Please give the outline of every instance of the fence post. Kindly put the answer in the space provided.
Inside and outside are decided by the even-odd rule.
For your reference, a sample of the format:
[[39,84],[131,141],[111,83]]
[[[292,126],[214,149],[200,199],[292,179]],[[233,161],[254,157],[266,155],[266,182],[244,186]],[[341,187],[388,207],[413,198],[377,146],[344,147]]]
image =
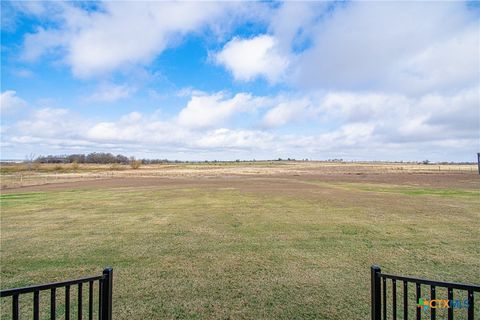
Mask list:
[[110,267],[108,267],[103,270],[102,291],[102,304],[101,313],[102,315],[101,320],[112,320],[112,296],[113,274],[113,269]]
[[380,267],[374,264],[371,268],[371,320],[381,320],[381,276],[380,278],[381,271]]
[[477,157],[478,169],[479,175],[480,173],[480,151],[478,154],[477,152]]

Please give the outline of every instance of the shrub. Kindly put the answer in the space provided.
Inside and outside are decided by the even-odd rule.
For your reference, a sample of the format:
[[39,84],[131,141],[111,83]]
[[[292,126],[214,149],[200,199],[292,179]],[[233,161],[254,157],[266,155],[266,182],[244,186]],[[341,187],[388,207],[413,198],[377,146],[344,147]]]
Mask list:
[[140,168],[141,164],[141,161],[139,160],[131,159],[130,164],[130,165],[132,169],[136,169]]
[[79,169],[79,165],[77,161],[75,161],[77,160],[73,161],[71,167],[73,170],[77,170]]

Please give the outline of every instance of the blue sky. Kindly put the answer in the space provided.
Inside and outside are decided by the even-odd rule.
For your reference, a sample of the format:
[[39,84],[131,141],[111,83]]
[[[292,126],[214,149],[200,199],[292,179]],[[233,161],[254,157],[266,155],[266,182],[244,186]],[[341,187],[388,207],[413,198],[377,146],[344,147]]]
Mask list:
[[295,158],[299,159],[396,160],[473,161],[479,149],[480,93],[479,6],[472,2],[325,2],[135,2],[121,1],[99,2],[16,2],[2,1],[1,64],[1,159],[22,159],[29,154],[42,155],[102,151],[142,157],[190,160],[214,160]]

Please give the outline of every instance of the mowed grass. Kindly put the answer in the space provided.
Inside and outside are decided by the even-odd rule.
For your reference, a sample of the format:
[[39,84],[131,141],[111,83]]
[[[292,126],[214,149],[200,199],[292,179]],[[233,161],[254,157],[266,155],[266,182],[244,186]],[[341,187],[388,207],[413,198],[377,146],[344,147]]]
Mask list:
[[[477,190],[427,189],[379,184],[296,183],[308,186],[299,193],[285,181],[286,187],[284,192],[238,187],[216,187],[200,188],[164,187],[91,189],[8,194],[1,196],[1,287],[9,288],[99,274],[104,266],[112,266],[114,270],[114,319],[368,319],[370,310],[370,265],[379,263],[386,272],[433,278],[438,280],[480,283],[480,197]],[[2,307],[3,318],[9,312],[10,301],[3,300]],[[44,299],[48,305],[48,293]]]

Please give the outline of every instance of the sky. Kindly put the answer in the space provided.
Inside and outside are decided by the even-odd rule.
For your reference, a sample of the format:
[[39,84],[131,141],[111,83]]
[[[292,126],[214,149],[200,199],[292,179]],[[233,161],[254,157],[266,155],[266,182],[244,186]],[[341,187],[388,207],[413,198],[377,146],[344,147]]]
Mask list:
[[409,161],[475,161],[480,148],[480,7],[477,1],[408,1],[210,2],[111,1],[107,2],[20,1],[14,2],[1,0],[1,159],[23,159],[30,155],[108,152],[141,158],[196,160],[276,159],[280,158]]

